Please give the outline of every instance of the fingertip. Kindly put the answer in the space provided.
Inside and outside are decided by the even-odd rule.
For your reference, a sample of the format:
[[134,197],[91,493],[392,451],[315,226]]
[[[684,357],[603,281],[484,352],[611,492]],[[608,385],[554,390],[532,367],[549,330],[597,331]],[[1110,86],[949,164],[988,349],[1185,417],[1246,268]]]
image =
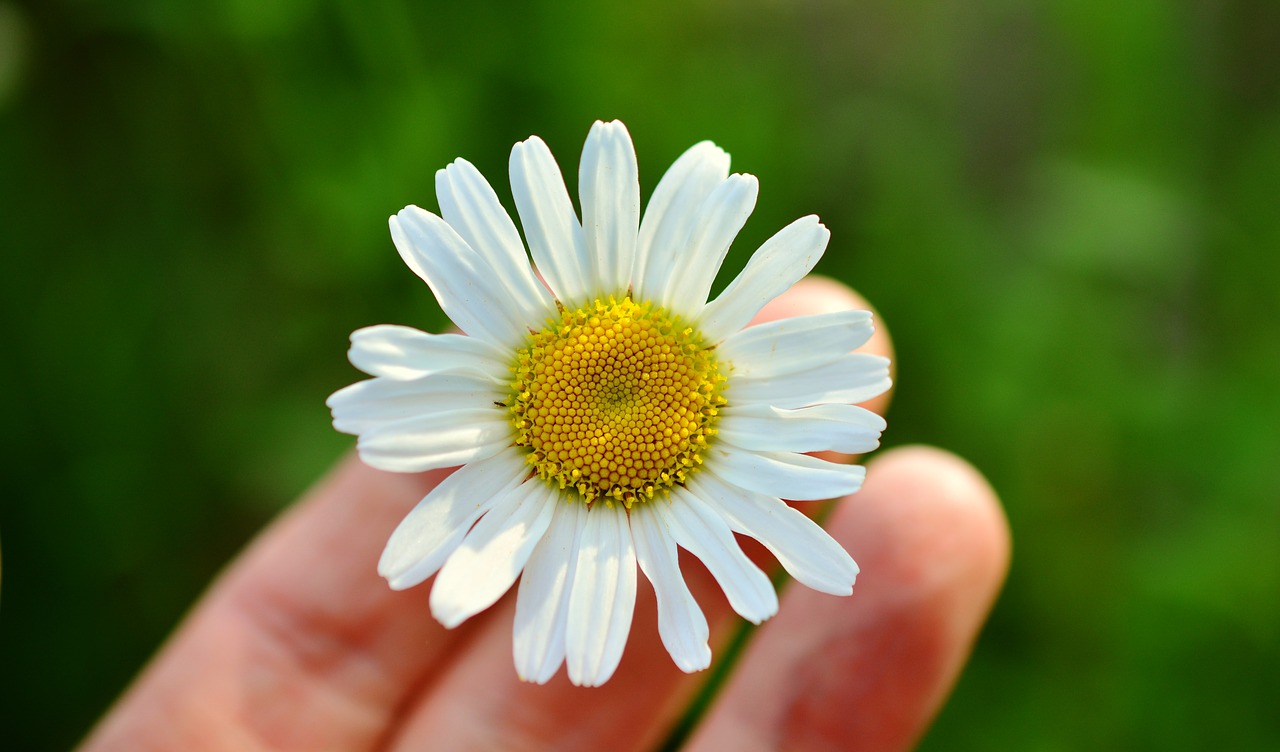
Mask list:
[[944,451],[923,447],[909,447],[887,451],[869,465],[866,485],[856,494],[837,503],[825,527],[853,555],[861,569],[851,598],[834,598],[803,588],[788,588],[780,615],[759,631],[690,747],[694,749],[838,748],[907,749],[915,743],[950,691],[1002,583],[1008,562],[1009,532],[996,496],[984,478],[966,462]]
[[974,583],[985,583],[992,599],[1003,582],[1011,557],[1011,533],[1003,507],[990,483],[974,466],[954,454],[935,447],[912,444],[881,453],[868,464],[868,479],[862,496],[855,496],[842,505],[838,514],[858,515],[876,510],[859,509],[864,498],[872,508],[884,497],[885,514],[908,515],[915,520],[897,524],[908,524],[919,533],[913,537],[915,547],[935,547],[941,543],[962,547]]

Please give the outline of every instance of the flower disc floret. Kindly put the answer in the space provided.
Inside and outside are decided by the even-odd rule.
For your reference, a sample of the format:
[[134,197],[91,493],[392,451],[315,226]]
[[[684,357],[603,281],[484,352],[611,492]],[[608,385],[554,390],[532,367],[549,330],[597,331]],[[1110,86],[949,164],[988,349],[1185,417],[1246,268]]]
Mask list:
[[715,357],[696,330],[662,308],[647,302],[611,298],[576,309],[563,311],[561,319],[530,335],[528,346],[518,351],[510,408],[519,446],[525,447],[536,474],[563,489],[575,489],[583,501],[631,504],[649,500],[686,480],[702,461],[720,408],[726,403],[722,393],[725,382]]

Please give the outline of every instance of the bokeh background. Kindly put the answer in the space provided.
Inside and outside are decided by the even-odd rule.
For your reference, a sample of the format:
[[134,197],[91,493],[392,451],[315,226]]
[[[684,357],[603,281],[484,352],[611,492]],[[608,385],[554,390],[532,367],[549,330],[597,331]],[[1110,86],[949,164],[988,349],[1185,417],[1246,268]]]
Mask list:
[[592,119],[623,118],[637,142],[644,194],[684,147],[713,138],[763,184],[760,203],[726,265],[735,272],[757,244],[792,218],[816,211],[835,235],[819,271],[853,284],[877,305],[898,341],[899,386],[886,443],[931,442],[960,452],[986,472],[1003,497],[1016,539],[1013,573],[957,691],[922,746],[927,750],[1270,749],[1280,740],[1280,336],[1280,5],[1268,0],[971,0],[967,2],[712,0],[626,3],[411,3],[400,0],[225,0],[221,2],[0,0],[0,309],[3,313],[3,589],[0,607],[0,747],[55,751],[72,745],[126,684],[223,564],[353,443],[331,430],[323,398],[358,375],[343,361],[348,332],[369,323],[445,324],[429,293],[396,257],[385,218],[408,202],[434,207],[433,172],[460,154],[478,164],[504,196],[509,145],[533,132],[546,138],[570,174]]

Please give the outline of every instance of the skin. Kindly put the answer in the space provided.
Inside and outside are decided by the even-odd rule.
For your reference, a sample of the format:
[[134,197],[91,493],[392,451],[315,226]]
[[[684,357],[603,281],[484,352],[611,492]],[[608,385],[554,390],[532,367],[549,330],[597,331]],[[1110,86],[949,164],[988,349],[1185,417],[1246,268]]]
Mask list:
[[[452,631],[440,627],[427,612],[428,585],[393,593],[374,571],[378,557],[396,523],[445,473],[395,474],[370,469],[349,455],[233,562],[80,748],[86,752],[161,750],[616,750],[651,749],[665,740],[708,674],[685,675],[674,667],[658,637],[653,593],[642,577],[632,632],[620,668],[602,689],[573,688],[562,671],[544,687],[518,682],[510,658],[515,589],[492,608]],[[917,741],[949,693],[1006,574],[1010,544],[1008,527],[996,496],[978,472],[953,455],[933,448],[907,447],[878,454],[858,495],[834,502],[825,524],[863,568],[851,598],[841,598],[786,586],[778,615],[756,630],[720,691],[686,741],[685,750],[905,749]],[[757,321],[868,306],[856,294],[830,279],[808,278],[764,309]],[[742,626],[718,587],[696,559],[682,554],[681,567],[710,624],[716,662],[725,659],[724,643]],[[865,350],[890,355],[890,341],[882,325]],[[771,572],[777,564],[751,540],[743,547]],[[883,413],[890,398],[886,394],[866,405]],[[812,513],[824,506],[810,502],[799,506]]]

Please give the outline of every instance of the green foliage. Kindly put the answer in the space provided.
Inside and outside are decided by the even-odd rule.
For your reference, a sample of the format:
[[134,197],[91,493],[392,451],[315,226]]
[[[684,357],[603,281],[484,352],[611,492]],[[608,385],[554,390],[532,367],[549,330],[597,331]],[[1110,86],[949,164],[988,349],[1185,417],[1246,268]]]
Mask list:
[[924,746],[930,749],[1265,749],[1279,737],[1274,683],[1280,668],[1279,296],[1280,72],[1274,57],[1280,12],[1267,0],[1218,3],[1078,0],[949,4],[724,2],[411,4],[390,0],[172,2],[0,1],[0,207],[7,408],[3,607],[0,613],[0,737],[15,750],[65,749],[84,733],[229,558],[352,443],[331,430],[323,398],[358,375],[342,359],[350,330],[383,321],[440,329],[445,319],[391,247],[384,218],[408,202],[434,208],[433,171],[460,154],[476,163],[503,195],[509,145],[536,132],[571,166],[592,119],[621,117],[635,136],[646,194],[669,162],[694,141],[711,137],[733,154],[735,168],[760,175],[764,193],[726,268],[735,272],[758,243],[793,217],[817,211],[835,236],[819,271],[851,283],[875,302],[898,342],[898,387],[887,443],[936,442],[975,461],[1003,495],[1015,536],[1014,570],[969,670]]

